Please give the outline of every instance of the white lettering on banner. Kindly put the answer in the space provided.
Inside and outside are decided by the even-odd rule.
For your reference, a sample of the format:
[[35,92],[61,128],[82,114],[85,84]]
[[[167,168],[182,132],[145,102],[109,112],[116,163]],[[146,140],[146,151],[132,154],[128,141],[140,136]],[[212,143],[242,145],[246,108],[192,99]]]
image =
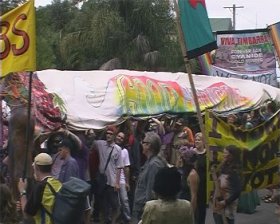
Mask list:
[[251,63],[258,64],[262,63],[264,60],[263,58],[264,56],[261,48],[254,48],[250,49],[235,49],[231,50],[230,58],[231,62],[231,63],[242,64],[246,63],[249,64]]

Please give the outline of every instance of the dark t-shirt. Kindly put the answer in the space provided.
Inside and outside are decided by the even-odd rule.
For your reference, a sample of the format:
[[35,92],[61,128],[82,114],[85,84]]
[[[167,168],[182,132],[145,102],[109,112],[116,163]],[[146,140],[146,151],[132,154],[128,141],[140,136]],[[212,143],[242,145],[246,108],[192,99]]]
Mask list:
[[187,182],[187,179],[190,171],[185,171],[187,170],[182,167],[178,168],[178,170],[181,175],[181,189],[178,196],[179,199],[184,199],[186,200],[191,201],[191,191],[189,186]]
[[46,178],[40,182],[36,182],[34,185],[33,189],[30,196],[28,198],[27,203],[24,210],[26,214],[27,214],[31,216],[35,216],[39,209],[41,209],[41,203],[43,196],[43,195],[47,180],[47,178]]

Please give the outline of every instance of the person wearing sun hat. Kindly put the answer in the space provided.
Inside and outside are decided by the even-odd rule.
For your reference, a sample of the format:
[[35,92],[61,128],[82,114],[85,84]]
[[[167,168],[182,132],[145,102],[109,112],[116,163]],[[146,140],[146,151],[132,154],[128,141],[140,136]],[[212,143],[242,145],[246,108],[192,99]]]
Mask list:
[[52,165],[52,161],[53,163],[51,156],[49,154],[45,153],[42,153],[38,154],[34,159],[34,161],[33,166],[34,164],[39,165],[45,166],[48,165]]
[[[30,194],[26,198],[27,183],[27,179],[20,178],[18,185],[18,189],[20,193],[20,204],[23,211],[24,217],[27,219],[34,219],[36,224],[44,223],[47,224],[52,224],[51,219],[45,211],[46,208],[50,213],[54,203],[54,195],[47,186],[47,182],[52,185],[56,192],[61,188],[61,182],[53,177],[51,174],[51,169],[53,162],[51,156],[46,153],[40,153],[35,157],[32,165],[36,182],[32,188]],[[46,215],[41,215],[44,213]]]

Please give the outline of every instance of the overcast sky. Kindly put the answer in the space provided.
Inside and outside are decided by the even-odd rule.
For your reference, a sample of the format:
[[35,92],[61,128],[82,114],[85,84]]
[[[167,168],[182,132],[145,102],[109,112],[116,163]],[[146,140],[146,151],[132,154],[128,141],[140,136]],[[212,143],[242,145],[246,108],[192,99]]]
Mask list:
[[240,6],[245,8],[236,8],[236,29],[246,29],[265,28],[269,25],[273,24],[280,21],[280,0],[206,0],[207,11],[210,18],[233,18],[233,13],[232,9],[228,9],[223,7],[232,7],[234,3],[238,7]]

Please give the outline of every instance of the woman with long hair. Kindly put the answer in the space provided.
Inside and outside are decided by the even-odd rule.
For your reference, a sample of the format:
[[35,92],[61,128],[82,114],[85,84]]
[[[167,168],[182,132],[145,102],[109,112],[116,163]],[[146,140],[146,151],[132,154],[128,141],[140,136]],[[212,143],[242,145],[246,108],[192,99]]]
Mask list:
[[[193,147],[183,146],[179,149],[179,156],[177,166],[178,170],[181,174],[182,182],[181,186],[181,190],[179,194],[179,198],[181,199],[185,199],[191,202],[191,205],[194,212],[195,217],[197,217],[197,202],[198,204],[197,198],[198,194],[199,182],[200,181],[198,173],[196,169],[197,154]],[[198,220],[195,220],[195,224],[196,222]]]
[[16,203],[9,188],[6,184],[2,183],[0,185],[0,224],[14,224],[19,223],[19,222],[16,210]]
[[213,179],[215,182],[215,192],[213,204],[214,205],[213,210],[213,216],[216,224],[234,224],[235,213],[237,209],[238,199],[242,190],[242,184],[240,176],[241,172],[240,154],[240,150],[236,146],[230,145],[224,149],[223,161],[220,167],[220,170],[218,174],[217,179],[213,177]]

